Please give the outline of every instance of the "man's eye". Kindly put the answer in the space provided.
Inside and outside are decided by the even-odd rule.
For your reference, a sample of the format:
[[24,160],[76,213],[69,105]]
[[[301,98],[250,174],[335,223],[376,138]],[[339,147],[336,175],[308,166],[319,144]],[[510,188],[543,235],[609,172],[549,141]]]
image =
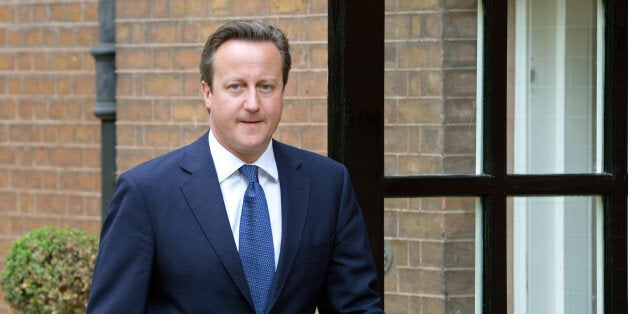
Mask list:
[[232,85],[228,85],[227,88],[227,89],[232,90],[236,90],[240,88],[240,85],[238,84],[230,84]]
[[265,91],[271,91],[273,88],[274,87],[270,84],[262,84],[258,87],[262,90]]

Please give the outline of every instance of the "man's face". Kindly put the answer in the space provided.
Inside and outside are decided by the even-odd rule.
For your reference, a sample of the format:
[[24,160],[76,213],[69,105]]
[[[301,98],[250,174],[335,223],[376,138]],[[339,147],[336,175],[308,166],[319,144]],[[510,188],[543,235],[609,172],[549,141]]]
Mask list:
[[209,118],[211,130],[219,142],[233,154],[247,163],[252,163],[264,152],[279,123],[282,111],[283,91],[283,83],[281,59],[279,51],[274,44],[267,42],[258,42],[238,40],[229,40],[221,45],[216,51],[215,62],[215,69],[212,89],[203,81],[201,85],[206,106],[210,111]]

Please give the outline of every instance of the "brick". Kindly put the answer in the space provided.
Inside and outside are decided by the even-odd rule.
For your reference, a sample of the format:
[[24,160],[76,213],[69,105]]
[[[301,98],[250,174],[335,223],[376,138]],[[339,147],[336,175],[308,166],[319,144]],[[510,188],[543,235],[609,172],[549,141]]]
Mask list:
[[443,38],[464,38],[475,39],[477,36],[477,16],[475,12],[448,12],[442,15],[443,34]]
[[475,97],[476,91],[476,74],[475,70],[451,70],[445,71],[444,82],[444,90],[445,94],[451,97],[454,96],[460,96]]
[[327,84],[327,73],[321,73],[315,72],[313,73],[301,73],[299,83],[299,95],[305,97],[326,97],[327,91],[325,87]]
[[0,170],[0,187],[6,188],[7,186],[8,188],[9,181],[8,176],[9,178],[9,171],[7,170]]
[[386,309],[384,309],[386,313],[422,313],[420,312],[411,312],[409,307],[410,297],[406,295],[391,294],[387,293],[386,296],[384,305]]
[[398,110],[399,123],[441,123],[444,118],[442,104],[442,100],[429,100],[409,99],[407,100],[402,100],[399,105]]
[[3,148],[1,149],[0,150],[0,164],[5,165],[7,165],[14,164],[16,159],[15,158],[15,153],[14,151],[7,148]]
[[198,48],[177,48],[172,53],[173,65],[174,69],[198,69],[199,63],[201,53]]
[[399,214],[397,211],[393,211],[385,210],[384,213],[384,236],[387,237],[397,237],[399,233],[399,227],[398,229],[399,221]]
[[160,100],[161,101],[155,101],[153,105],[153,120],[158,121],[171,121],[172,104],[168,101],[164,101]]
[[152,1],[152,9],[151,16],[157,18],[169,17],[170,12],[169,8],[172,1],[166,0],[156,0]]
[[425,154],[440,154],[443,152],[445,144],[445,138],[443,129],[440,127],[421,127],[419,128],[413,128],[410,132],[409,148],[409,152],[415,152]]
[[475,213],[452,213],[444,215],[444,235],[449,239],[474,239],[475,235]]
[[152,43],[178,43],[180,38],[179,33],[180,35],[178,24],[174,23],[167,23],[158,23],[149,29],[147,40]]
[[60,22],[64,21],[64,5],[60,3],[53,3],[49,5],[50,11],[50,18],[52,21],[56,21]]
[[279,19],[276,23],[272,23],[283,31],[290,42],[294,42],[298,41],[307,40],[308,36],[309,28],[305,19],[296,19],[290,18],[292,19]]
[[475,243],[472,239],[467,241],[463,241],[449,242],[445,243],[444,252],[444,263],[440,263],[446,267],[462,267],[473,268],[475,264]]
[[181,102],[173,105],[172,113],[172,117],[173,121],[189,122],[196,121],[200,118],[203,118],[207,113],[206,109],[200,102],[196,102],[186,103]]
[[144,82],[144,88],[146,95],[157,96],[177,96],[181,95],[181,90],[182,86],[180,76],[178,75],[165,75],[158,74],[156,75],[152,75],[146,78]]
[[16,195],[13,193],[4,192],[0,191],[0,212],[15,212],[16,208],[17,200]]
[[74,76],[75,82],[76,82],[74,92],[78,95],[85,95],[94,96],[96,92],[96,88],[95,77],[92,73],[88,74],[79,74]]
[[60,174],[60,190],[77,191],[95,191],[100,178],[97,174],[93,172],[73,171],[65,171]]
[[281,14],[290,13],[305,12],[307,7],[307,0],[269,0],[269,10],[271,14]]
[[[186,23],[182,25],[181,26],[181,33],[182,31],[181,37],[181,41],[185,43],[200,43],[200,36],[201,32],[200,27],[197,23]],[[199,57],[200,55],[200,50],[199,53]]]
[[309,115],[310,119],[309,122],[314,123],[321,123],[326,124],[327,122],[327,105],[326,100],[319,101],[313,100],[314,101],[309,101],[309,109],[310,113]]
[[475,298],[467,296],[459,297],[451,296],[447,301],[447,311],[450,313],[473,313],[475,310]]
[[301,146],[305,149],[314,151],[319,152],[324,152],[327,147],[327,143],[326,128],[310,127],[312,128],[306,128],[301,135]]
[[447,174],[475,174],[476,170],[475,162],[476,164],[475,156],[446,156],[443,161],[444,165],[444,172]]
[[56,81],[56,94],[61,95],[66,95],[71,94],[72,88],[72,78],[68,77],[58,77]]
[[83,27],[78,29],[77,29],[74,35],[74,41],[76,45],[89,47],[94,45],[98,43],[98,32],[97,28],[93,27]]
[[312,69],[317,69],[326,70],[328,62],[328,49],[326,45],[312,45],[310,49],[310,53],[309,68]]
[[180,145],[180,134],[178,130],[170,127],[157,127],[147,126],[144,132],[144,145],[148,146],[157,147],[175,147]]
[[37,22],[42,22],[47,20],[46,7],[45,5],[41,4],[32,4],[31,7],[32,21]]
[[424,38],[437,39],[442,37],[442,17],[440,13],[433,14],[429,14],[423,15],[419,22],[415,20],[420,18],[416,17],[414,21],[413,19],[413,23],[420,23],[421,36],[419,37]]
[[15,102],[8,100],[0,100],[0,120],[10,120],[14,119],[17,115],[17,105]]
[[153,69],[161,69],[170,70],[172,67],[173,59],[172,61],[171,51],[169,50],[164,49],[157,51],[153,51]]
[[40,30],[34,29],[24,30],[25,37],[24,35],[25,41],[25,45],[28,46],[32,47],[36,47],[40,46],[42,42],[41,37],[42,37],[41,32]]
[[476,67],[477,61],[476,56],[477,46],[475,40],[471,40],[467,41],[452,41],[444,43],[443,47],[444,49],[444,58],[443,62],[444,66],[449,67]]
[[422,238],[431,239],[441,239],[443,235],[443,228],[445,220],[442,214],[430,213],[423,213],[403,212],[405,213],[400,213],[399,232],[400,237]]
[[435,10],[440,9],[440,0],[423,0],[419,1],[411,0],[398,0],[398,10],[402,11],[429,10]]
[[215,1],[211,1],[211,10],[212,14],[217,15],[227,15],[229,11],[229,5],[230,1],[228,0],[213,0]]
[[[415,297],[410,299],[410,311],[407,313],[458,313],[456,312],[451,312],[447,311],[447,307],[446,300],[442,297]],[[466,314],[467,312],[461,312]],[[468,312],[469,314],[473,312]]]
[[319,18],[317,19],[311,19],[309,27],[309,36],[305,39],[313,41],[326,41],[327,39],[328,28],[327,25],[327,18]]
[[398,157],[399,168],[397,174],[405,175],[428,174],[443,174],[442,158],[435,156],[412,156],[402,155]]
[[469,10],[469,9],[473,10],[477,9],[477,1],[475,0],[444,0],[442,3],[442,7],[445,9],[454,9],[463,10],[461,9]]
[[207,1],[201,0],[176,0],[171,2],[171,16],[174,17],[199,16],[204,16],[206,9],[206,5]]
[[120,52],[117,53],[116,60],[116,66],[121,69],[150,69],[152,64],[152,54],[150,50],[139,48],[132,48],[128,49],[120,49]]
[[445,292],[445,283],[442,272],[438,270],[399,268],[399,279],[400,291],[408,293],[425,294],[437,295]]
[[197,102],[200,106],[204,107],[203,102],[201,91],[200,74],[195,73],[193,74],[186,73],[182,75],[183,84],[182,95],[189,96],[193,97],[195,96],[199,98]]
[[409,142],[408,141],[408,128],[403,126],[386,126],[384,132],[384,148],[386,152],[391,153],[402,153],[407,151]]
[[80,70],[82,66],[82,57],[77,53],[64,53],[60,54],[53,54],[50,58],[49,69],[58,71],[63,70]]
[[473,270],[465,269],[457,269],[455,270],[446,270],[444,275],[447,286],[447,292],[450,296],[463,295],[474,295],[475,279],[475,275]]
[[403,71],[385,71],[384,78],[384,92],[387,97],[399,97],[408,95],[408,73]]
[[398,49],[399,57],[399,67],[404,68],[440,68],[442,64],[442,49],[440,44],[429,42],[418,42],[414,43],[401,44]]
[[84,19],[84,21],[98,21],[98,2],[85,2],[87,3],[83,3],[84,7],[83,15]]
[[[17,57],[15,64],[16,64],[16,69],[22,71],[28,71],[33,69],[33,55],[26,53],[21,53],[23,54],[18,54]],[[0,59],[2,58],[1,56]]]
[[59,45],[63,46],[63,45],[67,46],[71,46],[74,45],[74,29],[60,29],[59,32]]
[[7,46],[12,47],[22,46],[24,39],[23,33],[20,31],[6,30],[6,38]]
[[[315,14],[323,13],[327,13],[328,6],[328,2],[324,0],[310,0],[309,11],[308,13]],[[388,2],[392,2],[390,1],[385,1]]]
[[13,5],[0,5],[0,22],[12,22],[14,19],[14,9]]
[[476,109],[477,111],[477,105],[474,99],[447,99],[445,102],[445,123],[461,123],[474,124],[477,116]]
[[4,71],[13,70],[15,67],[15,58],[16,57],[11,54],[0,54],[0,71]]
[[411,38],[411,26],[410,22],[411,16],[405,14],[393,15],[386,15],[385,20],[385,40],[398,39],[407,39]]
[[67,3],[64,7],[64,12],[65,18],[63,19],[67,22],[78,22],[82,20],[82,7],[81,3]]
[[423,97],[427,97],[438,96],[443,95],[443,76],[441,72],[437,71],[421,71],[418,73],[419,83],[419,96]]
[[474,154],[476,146],[475,143],[475,127],[463,126],[448,126],[445,131],[445,152],[452,154]]
[[116,3],[116,18],[144,18],[150,16],[150,1],[146,0],[117,0]]
[[261,13],[265,13],[267,9],[266,6],[266,1],[262,0],[230,0],[229,3],[229,11],[230,15],[234,16],[243,15],[250,15],[254,14],[256,15]]
[[282,122],[289,122],[293,123],[298,122],[308,122],[308,109],[306,104],[299,102],[284,101],[284,104],[282,112]]

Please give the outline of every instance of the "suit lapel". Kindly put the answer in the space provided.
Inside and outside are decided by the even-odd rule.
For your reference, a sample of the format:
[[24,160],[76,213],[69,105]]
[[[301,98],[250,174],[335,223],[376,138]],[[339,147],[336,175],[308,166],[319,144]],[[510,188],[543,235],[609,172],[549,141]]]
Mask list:
[[183,159],[181,165],[182,169],[190,174],[190,177],[181,183],[181,190],[185,197],[194,216],[201,227],[207,239],[240,291],[251,304],[250,294],[228,220],[214,164],[212,159],[206,134],[190,146]]
[[300,244],[301,237],[308,211],[310,185],[309,179],[304,177],[299,173],[298,169],[301,165],[301,161],[286,153],[284,144],[274,141],[273,145],[276,162],[278,169],[280,183],[282,210],[282,239],[280,256],[274,283],[271,291],[268,310],[272,308],[286,282],[289,273]]

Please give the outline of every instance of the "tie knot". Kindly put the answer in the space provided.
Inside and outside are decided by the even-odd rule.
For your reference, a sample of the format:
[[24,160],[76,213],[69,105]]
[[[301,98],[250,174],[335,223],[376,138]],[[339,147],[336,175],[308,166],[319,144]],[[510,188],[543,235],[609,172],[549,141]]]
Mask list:
[[239,168],[239,172],[246,177],[249,181],[250,182],[257,182],[258,180],[258,166],[246,164]]

